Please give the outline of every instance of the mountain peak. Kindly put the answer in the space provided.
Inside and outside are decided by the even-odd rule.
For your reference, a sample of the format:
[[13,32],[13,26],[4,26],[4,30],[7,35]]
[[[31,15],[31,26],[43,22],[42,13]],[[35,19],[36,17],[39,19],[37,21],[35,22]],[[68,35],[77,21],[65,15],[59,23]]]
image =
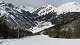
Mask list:
[[51,5],[47,5],[47,6],[38,12],[38,15],[42,16],[40,15],[44,15],[48,14],[48,13],[53,11],[57,9],[56,7]]
[[29,11],[31,14],[33,12],[34,8],[27,6],[22,5],[18,8],[25,10],[25,11]]

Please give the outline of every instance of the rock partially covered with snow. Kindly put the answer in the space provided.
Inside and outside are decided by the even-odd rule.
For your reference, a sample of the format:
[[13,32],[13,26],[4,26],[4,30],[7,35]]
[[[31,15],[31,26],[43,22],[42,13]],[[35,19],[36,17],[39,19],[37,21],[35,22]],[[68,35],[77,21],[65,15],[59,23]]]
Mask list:
[[35,27],[31,28],[29,31],[33,32],[31,33],[36,33],[48,28],[53,27],[51,26],[55,26],[50,22],[39,22],[39,24]]
[[35,9],[31,7],[24,6],[20,6],[19,8],[24,10],[27,11],[31,12],[32,13]]
[[38,14],[38,15],[42,16],[40,15],[45,15],[56,10],[57,8],[55,6],[49,5],[39,11]]

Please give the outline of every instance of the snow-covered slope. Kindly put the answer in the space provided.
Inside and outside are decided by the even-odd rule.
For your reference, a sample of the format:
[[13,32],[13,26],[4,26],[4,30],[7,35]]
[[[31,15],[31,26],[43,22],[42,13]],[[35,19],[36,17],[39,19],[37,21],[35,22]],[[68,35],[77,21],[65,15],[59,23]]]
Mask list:
[[58,7],[56,11],[57,11],[58,15],[59,14],[70,12],[80,12],[80,4],[77,2],[71,2],[63,4],[62,5]]
[[30,29],[29,31],[31,31],[33,33],[37,33],[43,30],[51,27],[54,26],[51,22],[38,22],[38,25],[37,26]]
[[5,42],[5,39],[4,42],[0,44],[1,45],[80,45],[80,39],[63,39],[51,38],[47,37],[49,36],[38,35],[36,36],[26,37],[22,39],[10,40],[12,41]]

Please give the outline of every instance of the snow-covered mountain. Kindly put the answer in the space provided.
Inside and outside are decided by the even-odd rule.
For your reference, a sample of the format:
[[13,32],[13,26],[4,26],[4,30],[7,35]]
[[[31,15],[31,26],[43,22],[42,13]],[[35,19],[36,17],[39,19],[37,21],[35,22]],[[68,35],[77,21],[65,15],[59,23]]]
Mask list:
[[70,3],[66,3],[59,6],[56,11],[57,11],[58,15],[59,14],[70,12],[80,12],[80,4],[77,2],[68,2]]
[[[46,21],[41,20],[41,18],[39,20],[41,20],[41,21],[38,21],[37,18],[40,17],[38,14],[35,14],[35,13],[31,13],[24,8],[19,8],[14,6],[13,4],[10,3],[7,3],[3,1],[1,2],[0,2],[0,13],[1,15],[0,15],[0,19],[3,19],[3,20],[1,20],[1,22],[5,22],[7,26],[9,29],[12,29],[12,30],[18,30],[19,29],[19,30],[28,30],[29,32],[30,30],[34,30],[34,27],[36,29],[36,32],[39,32],[39,30],[37,30],[37,29],[40,29],[41,32],[44,29],[51,27],[52,25],[51,22],[48,23]],[[29,28],[33,28],[33,29],[31,29],[29,30]],[[40,23],[40,22],[43,21],[43,23]],[[43,26],[43,27],[40,27],[40,26]],[[3,28],[5,28],[4,26]],[[33,31],[31,31],[32,33]],[[42,29],[42,28],[44,28]],[[44,17],[45,17],[45,16]],[[36,27],[36,28],[35,27]],[[4,30],[4,29],[3,29]]]
[[0,17],[1,21],[0,19],[1,22],[5,22],[7,26],[11,29],[17,29],[21,30],[19,29],[26,30],[27,30],[31,32],[36,33],[42,31],[46,29],[57,25],[59,28],[59,25],[65,25],[65,23],[70,22],[78,18],[80,13],[74,13],[76,12],[80,12],[80,4],[76,2],[72,2],[66,3],[58,7],[57,7],[50,5],[44,6],[36,9],[36,10],[30,7],[27,7],[23,6],[19,7],[19,8],[14,6],[13,4],[9,3],[8,3],[1,1],[0,4]]
[[41,6],[43,7],[37,8],[35,9],[33,13],[36,14],[38,14],[39,11],[45,8],[45,6]]
[[[69,3],[64,4],[58,7],[56,7],[51,5],[49,5],[36,9],[36,11],[33,12],[33,13],[28,12],[29,9],[30,11],[33,10],[33,8],[28,8],[24,6],[18,8],[18,7],[16,7],[10,3],[0,2],[0,13],[1,13],[0,17],[3,17],[3,16],[6,17],[6,20],[8,22],[7,24],[10,25],[10,28],[13,28],[11,26],[13,26],[14,28],[17,28],[22,26],[22,28],[26,28],[28,24],[28,27],[33,27],[34,25],[39,25],[37,23],[41,22],[41,21],[44,21],[44,22],[52,22],[53,23],[56,18],[56,16],[57,14],[67,13],[67,12],[80,12],[80,8],[79,7],[80,7],[80,5],[77,2],[69,2]],[[66,7],[68,7],[66,8]],[[56,13],[58,13],[56,14]],[[28,22],[26,23],[26,22]],[[38,22],[36,23],[36,22]],[[31,9],[31,10],[30,9]],[[39,16],[38,15],[39,15]],[[17,26],[16,26],[17,25]]]
[[[37,9],[39,11],[36,11],[39,16],[45,15],[51,12],[56,12],[58,15],[61,14],[69,12],[80,12],[80,4],[77,2],[67,2],[69,3],[65,3],[57,7],[53,6],[54,5],[50,5],[44,6],[44,7],[40,9],[41,8]],[[34,10],[34,12],[35,12],[35,11]]]
[[[53,27],[52,29],[50,27],[47,26],[48,27],[48,30],[51,30],[51,31],[55,29],[53,29],[55,27],[55,28],[60,27],[67,24],[67,23],[71,23],[72,21],[79,19],[80,16],[80,4],[76,2],[69,2],[69,3],[66,3],[58,7],[55,8],[53,8],[54,6],[49,5],[47,7],[42,8],[40,10],[37,11],[37,13],[40,16],[35,19],[40,21],[45,21],[45,22],[48,21],[48,22],[51,22],[53,26],[50,26]],[[44,30],[41,30],[40,28],[37,27],[34,27],[34,29],[31,29],[35,31],[32,31],[34,33],[34,32],[39,32]],[[45,29],[47,29],[47,28],[45,28],[45,25],[43,29],[46,31]],[[50,7],[53,7],[50,9]],[[49,9],[49,10],[48,10]],[[54,26],[54,27],[53,27]],[[44,29],[45,28],[45,29]],[[58,28],[59,29],[59,28]],[[53,37],[53,36],[52,37]]]
[[45,15],[49,13],[50,12],[52,12],[56,10],[56,7],[52,6],[53,5],[48,5],[48,6],[38,12],[39,15]]
[[9,3],[8,3],[1,1],[0,4],[0,17],[4,17],[5,22],[6,22],[9,27],[9,28],[13,29],[11,28],[15,29],[19,29],[17,28],[24,29],[29,28],[35,25],[34,21],[32,21],[31,17],[30,19],[31,13],[19,8],[14,6],[13,4]]
[[[36,12],[36,14],[38,14],[40,16],[36,18],[37,21],[45,21],[45,22],[47,21],[53,23],[55,25],[58,24],[62,22],[62,23],[67,21],[67,18],[64,19],[64,17],[66,16],[66,17],[70,17],[73,16],[71,14],[77,14],[77,13],[75,13],[75,12],[80,12],[80,4],[76,2],[69,2],[69,3],[66,3],[58,7],[55,7],[51,5],[48,5],[49,6],[42,7],[38,9],[36,11],[34,11],[34,14]],[[70,16],[67,15],[68,12],[74,12],[74,13],[70,13]],[[60,14],[61,16],[59,16]],[[74,16],[72,18],[74,18]],[[72,19],[70,20],[71,21]],[[68,7],[66,8],[66,7]],[[66,15],[64,16],[64,15]],[[61,18],[61,17],[63,17]],[[63,20],[65,20],[63,21]],[[65,13],[65,14],[64,14]],[[61,14],[62,14],[62,15]],[[70,18],[69,18],[70,19]],[[39,23],[39,22],[38,22]],[[37,28],[37,27],[36,28]]]
[[47,5],[47,6],[42,7],[38,9],[36,10],[38,10],[37,13],[39,16],[45,15],[51,12],[54,12],[57,8],[56,7],[51,5]]
[[35,9],[31,7],[25,6],[21,6],[18,8],[25,10],[25,11],[29,11],[30,13],[34,12]]

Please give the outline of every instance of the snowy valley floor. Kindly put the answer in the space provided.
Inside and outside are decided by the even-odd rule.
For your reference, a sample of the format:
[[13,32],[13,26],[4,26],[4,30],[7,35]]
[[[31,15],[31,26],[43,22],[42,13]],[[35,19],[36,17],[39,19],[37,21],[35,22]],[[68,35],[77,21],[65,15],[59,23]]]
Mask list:
[[61,39],[57,38],[59,39],[55,38],[49,38],[48,36],[40,35],[36,35],[38,36],[25,37],[21,39],[10,39],[4,40],[0,40],[0,45],[80,45],[80,39]]

